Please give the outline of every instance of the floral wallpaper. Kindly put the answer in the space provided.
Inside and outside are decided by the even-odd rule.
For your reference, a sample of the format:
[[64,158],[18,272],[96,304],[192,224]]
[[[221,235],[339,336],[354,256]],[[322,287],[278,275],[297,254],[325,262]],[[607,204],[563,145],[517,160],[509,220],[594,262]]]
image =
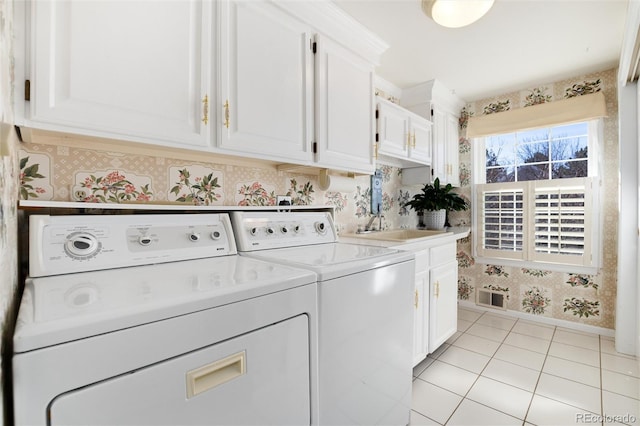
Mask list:
[[[0,331],[0,336],[5,336],[4,332],[7,322],[11,321],[14,296],[18,287],[18,223],[17,204],[22,188],[27,192],[26,196],[40,196],[50,188],[38,184],[42,171],[27,159],[24,164],[18,162],[18,139],[14,127],[13,100],[14,72],[13,53],[13,0],[0,0],[0,272]],[[2,389],[0,386],[0,413],[3,413],[3,402]],[[4,352],[4,348],[7,343],[2,339],[0,343],[0,352]],[[0,367],[0,382],[4,382],[4,374]],[[24,179],[24,185],[19,184]]]
[[[370,218],[371,184],[370,176],[353,177],[353,190],[348,192],[322,191],[318,189],[318,176],[284,172],[268,167],[239,166],[220,163],[193,162],[151,155],[130,155],[61,145],[59,141],[38,140],[45,143],[21,143],[19,155],[21,168],[20,194],[22,199],[121,203],[142,202],[176,202],[194,205],[241,206],[274,206],[278,195],[289,195],[295,205],[329,205],[335,207],[338,229],[343,232],[354,232],[359,225],[365,225]],[[403,206],[419,188],[401,186],[401,170],[395,167],[380,165],[383,184],[382,208],[384,228],[415,227],[418,221],[415,212]],[[82,146],[91,146],[89,141]]]
[[[329,205],[335,207],[338,232],[352,232],[370,220],[371,176],[355,176],[351,192],[323,191],[319,189],[317,176],[283,171],[264,166],[238,166],[219,162],[187,161],[154,155],[133,155],[66,146],[62,142],[21,143],[20,159],[21,175],[20,197],[31,199],[74,200],[103,202],[162,201],[201,205],[275,206],[277,195],[290,195],[295,205]],[[475,289],[484,288],[504,293],[508,309],[528,314],[578,322],[613,329],[616,288],[616,191],[607,191],[605,198],[605,266],[596,276],[516,268],[502,265],[481,265],[473,257],[471,247],[473,236],[458,242],[459,284],[458,293],[460,300],[475,303]],[[471,143],[464,135],[468,117],[539,104],[595,91],[604,91],[610,116],[605,121],[605,185],[612,188],[617,186],[617,110],[615,69],[602,72],[540,86],[469,104],[461,112],[459,149],[461,186],[458,191],[463,197],[470,199],[472,170]],[[403,206],[419,188],[401,186],[401,169],[381,164],[379,168],[383,183],[382,207],[384,228],[415,227],[418,221],[415,212]],[[452,225],[470,225],[472,212],[452,212],[449,219]],[[81,146],[91,147],[89,142]]]
[[[472,256],[472,237],[459,241],[458,248],[459,279],[458,286],[459,299],[475,303],[475,289],[484,288],[502,292],[506,297],[508,310],[519,311],[527,314],[577,322],[610,329],[614,328],[615,314],[617,260],[617,191],[604,191],[604,267],[595,275],[556,272],[497,265],[479,265]],[[604,187],[617,188],[618,152],[616,69],[605,71],[547,84],[468,104],[461,112],[459,153],[461,193],[469,198],[471,194],[471,175],[473,164],[471,154],[471,142],[464,136],[468,118],[475,115],[490,114],[517,108],[521,108],[601,91],[605,94],[608,116],[604,121]],[[457,213],[454,225],[471,223],[471,211]]]

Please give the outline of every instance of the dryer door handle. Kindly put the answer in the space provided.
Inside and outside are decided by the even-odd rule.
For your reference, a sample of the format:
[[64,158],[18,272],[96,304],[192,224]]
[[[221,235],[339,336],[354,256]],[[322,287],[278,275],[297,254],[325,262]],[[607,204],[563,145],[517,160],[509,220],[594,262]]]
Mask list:
[[191,398],[199,394],[207,391],[241,376],[246,373],[246,351],[242,351],[193,370],[186,372],[187,398]]

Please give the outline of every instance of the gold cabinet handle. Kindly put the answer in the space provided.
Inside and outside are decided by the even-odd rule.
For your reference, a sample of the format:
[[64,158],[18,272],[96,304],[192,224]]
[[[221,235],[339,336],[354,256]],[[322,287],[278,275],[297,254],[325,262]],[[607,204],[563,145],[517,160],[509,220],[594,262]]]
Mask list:
[[206,125],[208,124],[209,106],[209,102],[208,95],[205,94],[205,95],[202,101],[203,105],[203,115],[202,122]]
[[409,149],[407,148],[411,147],[411,133],[410,130],[407,134],[407,138],[406,142],[405,149]]
[[374,146],[374,157],[377,161],[378,157],[378,143],[375,143]]
[[229,110],[229,104],[228,100],[226,100],[224,105],[225,113],[225,127],[228,129],[230,125]]
[[412,137],[412,148],[416,149],[416,137],[415,130]]
[[416,289],[415,291],[414,306],[416,309],[418,308],[419,296],[418,290]]
[[439,297],[440,288],[440,284],[439,281],[436,281],[435,286],[435,297]]

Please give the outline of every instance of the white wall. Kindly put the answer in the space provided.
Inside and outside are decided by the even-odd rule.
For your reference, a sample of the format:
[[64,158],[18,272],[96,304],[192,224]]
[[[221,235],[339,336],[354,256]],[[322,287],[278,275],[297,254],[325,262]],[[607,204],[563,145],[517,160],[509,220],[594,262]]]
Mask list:
[[636,83],[620,83],[618,87],[619,115],[619,160],[620,168],[619,191],[618,266],[618,278],[616,312],[616,351],[628,354],[635,354],[637,349],[638,331],[637,309],[638,285],[638,162],[638,94]]

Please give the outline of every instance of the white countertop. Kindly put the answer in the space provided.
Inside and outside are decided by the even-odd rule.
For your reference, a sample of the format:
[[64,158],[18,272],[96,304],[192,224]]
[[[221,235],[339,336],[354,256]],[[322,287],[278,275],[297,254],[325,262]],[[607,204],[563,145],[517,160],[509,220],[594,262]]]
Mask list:
[[409,239],[404,242],[384,240],[375,239],[375,232],[366,235],[368,237],[360,237],[354,234],[339,235],[339,242],[395,248],[407,250],[408,249],[424,248],[444,244],[467,237],[470,232],[470,227],[448,227],[445,233],[431,236],[414,239]]

